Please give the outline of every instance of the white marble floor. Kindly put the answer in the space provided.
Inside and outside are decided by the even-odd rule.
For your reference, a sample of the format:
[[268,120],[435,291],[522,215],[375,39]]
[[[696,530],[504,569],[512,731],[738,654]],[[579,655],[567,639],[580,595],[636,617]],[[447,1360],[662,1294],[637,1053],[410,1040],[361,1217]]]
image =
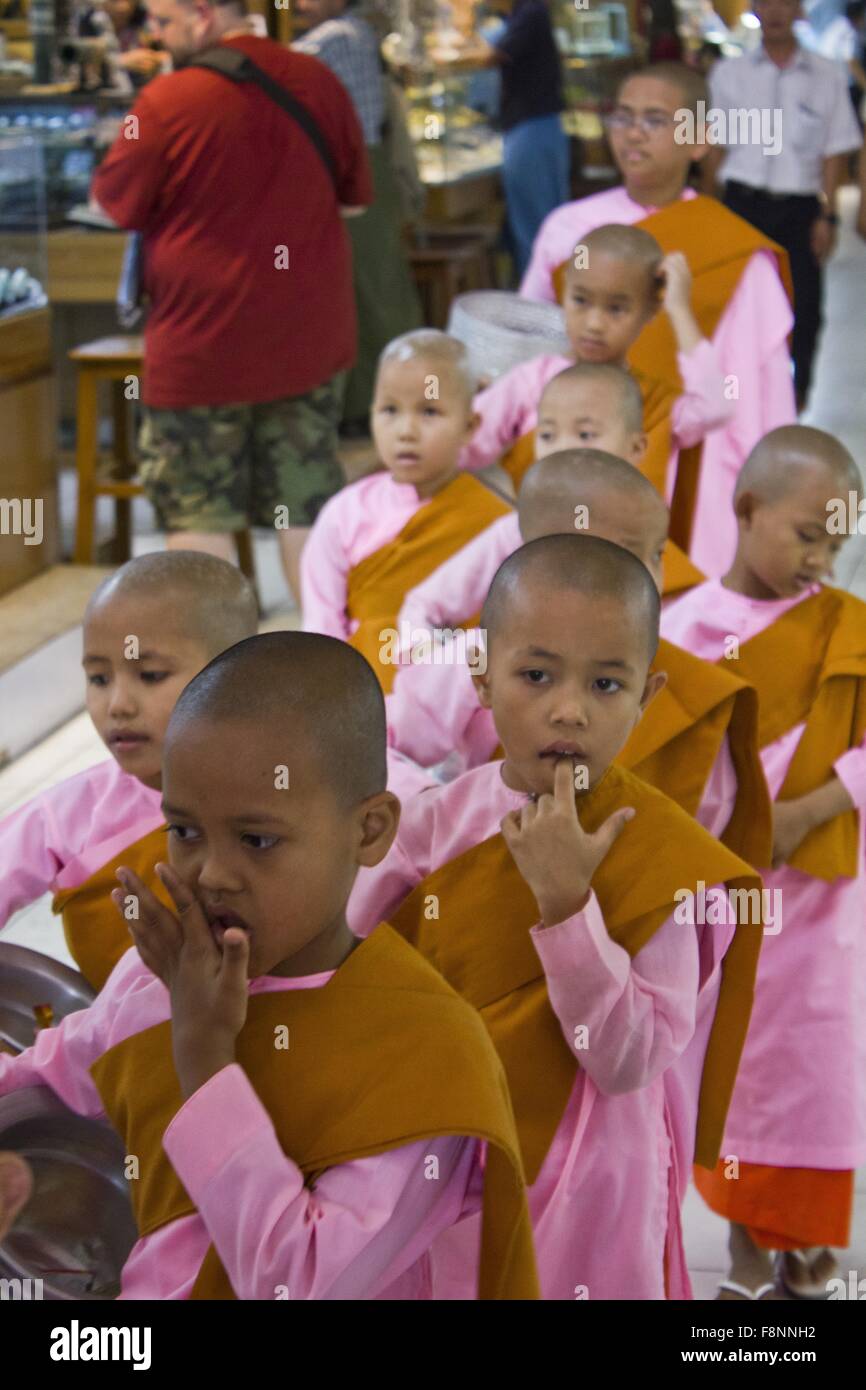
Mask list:
[[[838,434],[854,453],[866,477],[866,244],[856,238],[851,227],[854,208],[854,189],[843,194],[844,223],[838,251],[827,277],[827,325],[818,361],[816,383],[804,421]],[[81,714],[0,773],[0,817],[37,793],[106,756],[86,714]],[[686,1246],[696,1299],[714,1299],[719,1278],[727,1268],[725,1223],[707,1209],[693,1189],[689,1191],[684,1216]],[[72,964],[47,896],[16,913],[3,934],[4,940],[19,942]],[[275,541],[256,548],[265,605],[271,610],[266,627],[294,626],[298,616],[285,599]],[[866,1169],[858,1174],[855,1215],[851,1249],[841,1253],[840,1264],[845,1279],[851,1269],[866,1274]],[[838,567],[836,582],[866,598],[866,535],[850,539]],[[136,552],[154,548],[160,543],[153,534],[141,534],[136,540]]]

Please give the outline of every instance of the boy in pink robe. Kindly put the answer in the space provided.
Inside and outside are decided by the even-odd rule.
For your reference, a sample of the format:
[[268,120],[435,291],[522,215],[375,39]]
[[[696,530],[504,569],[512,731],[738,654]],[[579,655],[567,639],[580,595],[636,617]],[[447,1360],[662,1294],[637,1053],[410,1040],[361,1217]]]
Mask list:
[[[689,553],[698,567],[711,576],[721,576],[729,567],[736,545],[736,528],[727,522],[737,474],[750,450],[767,431],[796,419],[792,370],[787,341],[793,325],[793,314],[773,256],[762,249],[751,256],[713,332],[712,341],[721,374],[739,385],[734,416],[725,426],[712,431],[704,441],[699,492]],[[632,225],[677,202],[697,196],[686,184],[690,163],[703,157],[707,147],[677,140],[677,112],[694,105],[700,82],[706,109],[709,104],[705,82],[680,65],[660,64],[627,77],[621,85],[609,132],[612,151],[624,184],[562,206],[548,216],[538,233],[520,291],[525,297],[556,302],[553,274],[594,228],[615,222]]]
[[[763,876],[767,891],[781,894],[781,931],[767,936],[759,964],[755,1006],[725,1131],[723,1158],[715,1174],[694,1173],[698,1187],[713,1208],[731,1219],[731,1271],[721,1287],[722,1299],[759,1299],[773,1293],[772,1250],[781,1251],[777,1263],[782,1283],[794,1297],[827,1297],[827,1281],[838,1271],[830,1247],[846,1245],[853,1199],[853,1169],[866,1161],[866,895],[862,815],[866,802],[866,742],[859,740],[832,762],[830,778],[799,798],[788,795],[775,803],[774,867]],[[845,535],[829,524],[834,500],[858,493],[860,482],[854,461],[837,441],[820,431],[796,426],[776,430],[756,448],[739,476],[735,506],[740,539],[734,564],[722,581],[713,580],[687,594],[668,610],[664,624],[671,639],[708,660],[747,658],[746,644],[819,596]],[[818,877],[788,863],[811,833],[853,809],[860,813],[854,871]],[[803,718],[764,746],[762,759],[771,795],[778,796],[809,722]],[[823,629],[810,638],[805,629],[786,643],[792,662],[810,648],[820,655],[829,634]],[[765,694],[771,710],[787,679],[773,662]],[[866,652],[866,609],[862,610],[860,661]]]
[[[611,939],[591,887],[583,902],[542,912],[531,937],[546,975],[550,1004],[568,1040],[578,1025],[586,1025],[592,1044],[585,1052],[556,1135],[529,1195],[543,1296],[555,1299],[655,1299],[692,1297],[681,1242],[680,1201],[694,1144],[697,1081],[712,1019],[716,968],[733,933],[725,926],[701,933],[687,904],[684,916],[669,918],[633,959]],[[569,589],[558,590],[539,549],[563,543],[623,552],[594,537],[553,537],[536,540],[506,562],[495,583],[509,595],[500,621],[509,636],[500,666],[477,678],[505,750],[504,762],[489,762],[407,803],[393,848],[375,871],[359,876],[349,904],[349,925],[360,935],[391,914],[422,879],[502,829],[518,865],[524,871],[510,833],[533,802],[549,804],[554,781],[565,768],[573,802],[572,766],[589,765],[589,786],[620,748],[665,676],[618,667],[616,680],[595,661],[613,656],[612,609],[596,592],[588,603]],[[434,1287],[438,1297],[471,1297],[473,1265],[466,1227],[434,1247]],[[534,688],[545,700],[537,715],[521,700],[517,683],[520,665],[541,677]],[[583,681],[623,695],[618,707],[593,712]],[[625,823],[617,812],[596,835],[599,860]],[[666,1074],[681,1059],[690,1068],[668,1094]],[[524,636],[532,655],[511,650]],[[548,860],[542,881],[555,880],[556,870]],[[583,574],[588,551],[573,556]],[[562,845],[556,862],[573,862]],[[531,573],[537,557],[544,577]],[[582,666],[578,685],[572,665]]]
[[[660,460],[653,457],[651,479],[671,501],[679,451],[699,443],[709,431],[724,425],[733,415],[734,403],[727,398],[713,347],[701,333],[690,304],[691,275],[685,258],[680,252],[664,257],[656,241],[643,230],[614,224],[595,228],[586,238],[580,263],[568,267],[563,314],[571,348],[571,357],[545,354],[514,366],[477,395],[473,405],[481,421],[469,445],[461,452],[461,466],[474,471],[500,459],[520,438],[538,427],[539,441],[552,442],[546,420],[539,421],[539,406],[544,388],[562,370],[573,363],[608,364],[628,369],[627,353],[646,325],[663,306],[677,343],[677,363],[684,386],[683,393],[673,401],[668,424],[649,403],[646,424],[657,431],[670,454]],[[591,406],[583,416],[575,414],[581,445],[600,448]],[[637,376],[643,390],[651,391],[656,384]]]
[[78,887],[123,850],[163,823],[160,804],[162,743],[174,703],[187,682],[220,651],[255,632],[258,620],[254,591],[236,567],[215,557],[195,552],[166,552],[141,556],[129,561],[99,587],[88,604],[83,623],[83,659],[88,714],[112,757],[54,786],[3,818],[0,828],[0,928],[13,913],[44,894]]
[[[385,788],[384,715],[381,692],[367,663],[342,643],[307,634],[280,632],[244,641],[210,664],[179,700],[166,736],[164,793],[172,867],[159,866],[175,910],[166,909],[132,872],[119,869],[115,903],[122,913],[131,893],[139,905],[131,926],[138,950],[124,955],[94,1005],[41,1032],[34,1047],[18,1057],[0,1056],[0,1095],[31,1085],[48,1085],[74,1112],[93,1117],[105,1115],[105,1099],[91,1068],[111,1049],[172,1019],[174,1065],[183,1101],[164,1134],[164,1148],[197,1211],[156,1226],[136,1243],[124,1267],[121,1298],[188,1299],[210,1245],[215,1246],[237,1297],[247,1299],[430,1298],[429,1246],[437,1234],[481,1203],[483,1144],[470,1134],[435,1136],[337,1165],[308,1181],[278,1140],[273,1121],[236,1056],[250,998],[263,993],[325,989],[359,945],[346,926],[344,903],[359,865],[374,865],[392,842],[400,806]],[[408,951],[410,972],[428,968],[399,941],[398,963]],[[281,788],[273,774],[284,758],[291,774]],[[244,758],[226,759],[226,746],[243,747]],[[433,1026],[429,1047],[441,1046]],[[423,1046],[412,1062],[424,1066]],[[429,1181],[431,1160],[439,1181]]]

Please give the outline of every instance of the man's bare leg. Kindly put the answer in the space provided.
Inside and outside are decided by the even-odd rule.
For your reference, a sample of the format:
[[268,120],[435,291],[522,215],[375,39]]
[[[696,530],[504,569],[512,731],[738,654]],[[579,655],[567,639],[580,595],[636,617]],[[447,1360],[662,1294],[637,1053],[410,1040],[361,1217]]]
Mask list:
[[206,533],[177,531],[167,533],[166,548],[170,550],[193,550],[206,553],[233,563],[237,564],[237,555],[234,534],[230,532],[210,532]]
[[301,608],[300,565],[301,553],[310,531],[309,527],[290,527],[278,531],[282,563],[288,586],[298,608]]

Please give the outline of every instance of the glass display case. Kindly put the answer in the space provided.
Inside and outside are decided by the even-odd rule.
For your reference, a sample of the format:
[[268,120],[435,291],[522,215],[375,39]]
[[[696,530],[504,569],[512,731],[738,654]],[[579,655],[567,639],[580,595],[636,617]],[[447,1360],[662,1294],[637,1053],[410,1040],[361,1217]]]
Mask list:
[[[44,166],[45,221],[49,228],[65,225],[70,213],[87,205],[90,181],[94,170],[113,139],[132,100],[129,96],[100,95],[0,99],[0,139],[10,142],[39,143]],[[28,193],[22,188],[11,188],[0,206],[0,228],[18,225],[22,211],[16,200],[22,197],[26,214]]]
[[492,124],[487,91],[477,79],[488,75],[481,71],[449,71],[445,67],[432,68],[427,72],[416,72],[406,86],[409,132],[414,145],[420,176],[427,185],[449,183],[498,172],[502,162],[502,138]]
[[631,34],[627,7],[620,3],[594,3],[578,8],[572,0],[552,0],[551,14],[555,38],[561,55],[565,109],[563,123],[567,133],[581,141],[583,170],[586,176],[606,178],[614,173],[603,124],[604,114],[612,108],[618,86],[625,76],[639,66],[642,60],[642,43]]
[[33,138],[0,138],[0,323],[47,304],[47,260],[44,169],[41,143]]

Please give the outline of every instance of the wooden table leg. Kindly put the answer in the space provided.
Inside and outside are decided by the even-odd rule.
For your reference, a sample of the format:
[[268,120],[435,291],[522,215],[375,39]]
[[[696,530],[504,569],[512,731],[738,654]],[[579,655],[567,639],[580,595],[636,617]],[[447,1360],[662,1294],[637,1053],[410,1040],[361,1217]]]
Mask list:
[[[116,379],[111,382],[112,396],[113,452],[115,464],[115,477],[126,481],[133,476],[134,467],[129,442],[128,406],[124,393],[125,379]],[[115,498],[115,533],[112,548],[112,559],[122,564],[131,557],[131,500],[126,498]]]
[[76,436],[76,461],[78,485],[76,536],[74,559],[77,564],[93,564],[93,555],[95,495],[97,457],[98,408],[97,381],[95,375],[80,363],[78,370]]

